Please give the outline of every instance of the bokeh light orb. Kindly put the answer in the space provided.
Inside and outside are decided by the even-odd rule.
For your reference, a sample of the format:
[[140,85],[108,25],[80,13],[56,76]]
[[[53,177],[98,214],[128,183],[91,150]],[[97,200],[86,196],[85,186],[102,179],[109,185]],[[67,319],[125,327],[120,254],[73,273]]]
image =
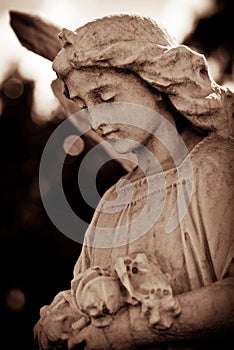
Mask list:
[[81,137],[80,137],[76,135],[69,135],[65,140],[63,144],[64,151],[69,155],[72,156],[77,156],[82,153],[82,152],[84,149],[84,142]]
[[17,99],[22,96],[22,95],[24,91],[24,85],[22,81],[16,78],[9,78],[8,80],[4,82],[3,87],[3,91],[4,95],[10,99]]
[[12,289],[11,289],[7,292],[5,300],[7,307],[12,311],[16,312],[20,311],[24,308],[26,299],[24,292],[20,289],[18,288],[14,288]]

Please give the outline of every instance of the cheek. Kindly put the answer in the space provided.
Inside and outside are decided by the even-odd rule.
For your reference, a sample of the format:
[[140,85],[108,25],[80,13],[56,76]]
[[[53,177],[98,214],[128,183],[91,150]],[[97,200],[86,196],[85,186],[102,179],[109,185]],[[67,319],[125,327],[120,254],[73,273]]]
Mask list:
[[145,145],[146,142],[151,138],[152,134],[151,134],[147,131],[146,130],[132,127],[127,134],[128,135],[127,138],[132,140],[132,141],[134,144],[134,146],[141,144],[141,145]]
[[133,150],[139,146],[139,144],[137,141],[121,138],[119,139],[117,139],[110,142],[112,146],[116,151],[117,153],[124,154],[132,152]]

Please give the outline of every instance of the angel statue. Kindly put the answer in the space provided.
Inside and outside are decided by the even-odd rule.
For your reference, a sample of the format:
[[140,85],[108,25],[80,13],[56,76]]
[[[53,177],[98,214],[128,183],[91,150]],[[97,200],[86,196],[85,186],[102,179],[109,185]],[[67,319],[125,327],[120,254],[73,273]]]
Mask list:
[[[231,334],[234,328],[233,209],[233,94],[228,88],[218,85],[211,77],[205,56],[179,43],[160,24],[149,18],[136,15],[114,14],[91,21],[75,30],[63,29],[58,33],[62,47],[53,59],[53,68],[63,85],[66,97],[78,109],[86,112],[91,129],[120,155],[135,154],[138,164],[105,193],[98,205],[84,239],[82,251],[75,266],[70,289],[59,293],[50,304],[42,307],[34,332],[41,349],[201,349],[214,339]],[[63,102],[65,98],[61,90],[60,97]],[[188,152],[183,151],[182,143]]]

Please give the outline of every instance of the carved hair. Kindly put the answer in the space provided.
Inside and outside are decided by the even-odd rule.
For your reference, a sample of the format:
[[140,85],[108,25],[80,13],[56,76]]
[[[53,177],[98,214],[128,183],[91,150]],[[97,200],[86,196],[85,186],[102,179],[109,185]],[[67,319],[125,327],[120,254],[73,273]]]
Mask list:
[[123,14],[104,17],[88,23],[74,31],[63,29],[59,36],[63,43],[63,48],[56,57],[53,63],[53,68],[60,78],[64,78],[71,70],[87,67],[106,68],[114,67],[131,71],[138,75],[149,84],[161,92],[167,94],[170,100],[177,110],[183,115],[195,126],[205,130],[217,132],[223,136],[230,136],[232,128],[232,112],[230,106],[233,107],[233,93],[226,88],[220,86],[211,78],[205,57],[184,45],[179,45],[173,37],[160,25],[148,18]]

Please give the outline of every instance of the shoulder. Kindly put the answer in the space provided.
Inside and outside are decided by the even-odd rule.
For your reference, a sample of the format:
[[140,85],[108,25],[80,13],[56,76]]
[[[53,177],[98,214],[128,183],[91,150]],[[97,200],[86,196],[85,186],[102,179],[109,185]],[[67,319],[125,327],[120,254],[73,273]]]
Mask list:
[[214,136],[208,138],[200,145],[199,150],[193,154],[192,159],[194,174],[193,178],[196,189],[196,195],[200,197],[202,200],[206,199],[213,204],[218,202],[217,200],[221,202],[229,202],[233,198],[234,190],[234,151],[234,143],[232,139],[228,139]]
[[195,149],[191,153],[191,157],[193,165],[195,172],[201,172],[206,173],[207,171],[210,175],[223,172],[227,173],[229,172],[233,174],[234,147],[234,139],[230,138],[223,138],[216,135],[212,135],[201,141]]

